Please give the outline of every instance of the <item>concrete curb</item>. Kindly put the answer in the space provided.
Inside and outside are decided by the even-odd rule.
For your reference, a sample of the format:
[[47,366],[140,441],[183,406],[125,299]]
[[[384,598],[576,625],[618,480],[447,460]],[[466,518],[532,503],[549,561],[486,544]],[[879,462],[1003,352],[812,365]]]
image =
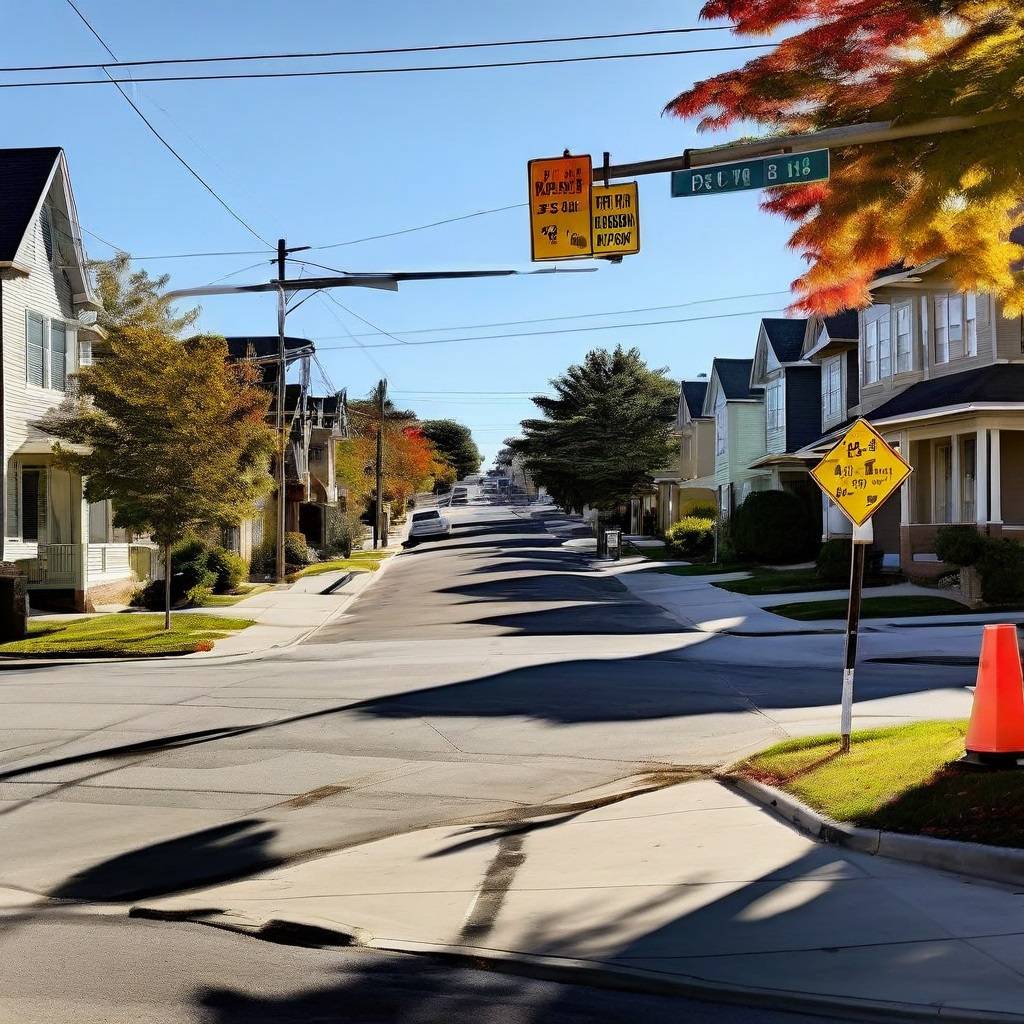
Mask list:
[[771,786],[738,776],[718,776],[722,782],[732,785],[751,800],[762,805],[799,830],[823,842],[867,854],[882,856],[949,872],[1016,886],[1024,883],[1024,849],[994,847],[981,844],[869,829],[834,821],[790,795]]
[[585,984],[595,988],[671,996],[683,996],[705,1001],[838,1016],[865,1021],[938,1020],[952,1024],[981,1024],[987,1022],[1022,1024],[1024,1015],[932,1005],[891,1002],[722,983],[693,976],[675,975],[597,961],[533,954],[483,947],[429,943],[377,937],[360,928],[312,916],[299,915],[286,919],[216,911],[170,911],[132,906],[128,916],[153,920],[176,921],[185,920],[282,943],[319,947],[337,945],[432,957],[519,976],[570,984]]

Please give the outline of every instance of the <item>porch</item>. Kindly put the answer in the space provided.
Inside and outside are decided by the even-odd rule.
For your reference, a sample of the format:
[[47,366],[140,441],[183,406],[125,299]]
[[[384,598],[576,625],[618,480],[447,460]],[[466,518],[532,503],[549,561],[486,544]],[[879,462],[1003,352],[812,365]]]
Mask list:
[[92,588],[133,578],[140,581],[152,577],[159,558],[158,550],[153,545],[137,543],[59,544],[39,543],[34,557],[18,560],[18,564],[25,569],[29,586],[35,589],[68,589],[83,590],[85,581]]

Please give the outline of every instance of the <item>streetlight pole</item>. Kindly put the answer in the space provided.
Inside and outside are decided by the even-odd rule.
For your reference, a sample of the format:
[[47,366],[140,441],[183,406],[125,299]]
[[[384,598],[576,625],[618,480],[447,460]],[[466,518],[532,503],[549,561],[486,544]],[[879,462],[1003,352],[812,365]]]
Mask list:
[[285,326],[286,320],[286,294],[282,283],[285,279],[287,254],[286,241],[279,238],[277,245],[278,284],[277,288],[278,304],[278,370],[276,416],[276,427],[278,438],[276,531],[275,558],[275,582],[282,582],[285,576],[285,528],[286,474],[285,467],[286,445],[285,432],[286,360]]

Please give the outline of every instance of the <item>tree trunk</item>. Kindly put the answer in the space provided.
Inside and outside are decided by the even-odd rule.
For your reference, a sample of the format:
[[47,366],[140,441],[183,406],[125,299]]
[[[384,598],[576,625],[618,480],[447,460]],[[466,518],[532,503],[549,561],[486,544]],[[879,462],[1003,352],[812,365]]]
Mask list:
[[165,621],[164,626],[165,630],[170,630],[171,626],[171,545],[165,542],[164,549],[165,571]]

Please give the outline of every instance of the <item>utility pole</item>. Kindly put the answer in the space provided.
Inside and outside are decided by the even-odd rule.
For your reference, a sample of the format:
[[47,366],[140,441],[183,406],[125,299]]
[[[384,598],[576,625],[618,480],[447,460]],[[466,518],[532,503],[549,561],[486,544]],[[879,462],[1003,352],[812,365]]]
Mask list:
[[373,547],[377,550],[383,539],[383,486],[384,464],[384,422],[386,393],[387,383],[386,379],[381,379],[378,384],[377,393],[377,409],[378,419],[376,443],[376,453],[375,474],[376,478],[375,507],[373,530]]
[[277,245],[278,295],[278,370],[276,416],[276,427],[278,439],[277,474],[277,513],[275,559],[275,582],[282,582],[285,576],[285,530],[286,474],[285,468],[286,440],[284,431],[286,386],[286,344],[285,340],[286,298],[283,282],[286,276],[286,260],[288,252],[285,239],[279,239]]

